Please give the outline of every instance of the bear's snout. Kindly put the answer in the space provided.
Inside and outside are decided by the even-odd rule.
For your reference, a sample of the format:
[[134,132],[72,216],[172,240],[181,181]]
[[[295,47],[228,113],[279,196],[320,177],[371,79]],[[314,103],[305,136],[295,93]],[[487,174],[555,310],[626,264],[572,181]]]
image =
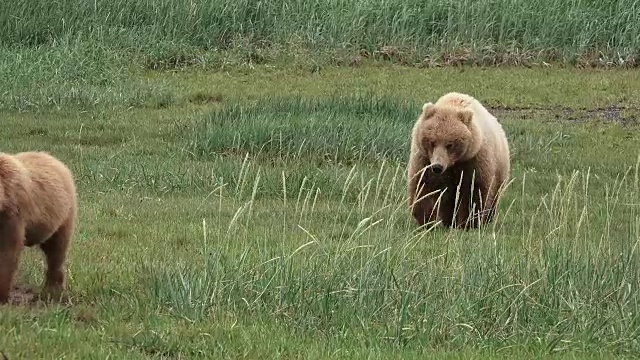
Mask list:
[[431,169],[435,174],[442,174],[444,171],[444,166],[440,164],[432,164]]
[[441,146],[439,146],[434,149],[430,159],[431,166],[431,170],[434,174],[439,175],[445,172],[449,166],[451,166],[452,162],[450,156],[445,148]]

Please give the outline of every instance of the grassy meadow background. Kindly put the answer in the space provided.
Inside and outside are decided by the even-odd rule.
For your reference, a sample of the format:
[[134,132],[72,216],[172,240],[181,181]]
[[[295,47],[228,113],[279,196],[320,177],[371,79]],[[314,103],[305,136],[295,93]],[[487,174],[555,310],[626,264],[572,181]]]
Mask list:
[[[69,297],[59,304],[13,304],[0,308],[0,350],[9,359],[143,359],[276,358],[290,359],[403,358],[636,358],[640,350],[640,258],[637,247],[640,236],[640,21],[640,1],[544,1],[538,0],[452,1],[282,1],[66,1],[19,0],[0,2],[0,115],[3,152],[46,150],[67,162],[77,177],[81,217],[69,256]],[[513,178],[495,222],[479,230],[417,229],[406,207],[406,166],[411,128],[423,103],[450,91],[466,92],[478,98],[500,119],[510,140]],[[24,251],[17,285],[37,290],[43,277],[42,256],[36,249]]]

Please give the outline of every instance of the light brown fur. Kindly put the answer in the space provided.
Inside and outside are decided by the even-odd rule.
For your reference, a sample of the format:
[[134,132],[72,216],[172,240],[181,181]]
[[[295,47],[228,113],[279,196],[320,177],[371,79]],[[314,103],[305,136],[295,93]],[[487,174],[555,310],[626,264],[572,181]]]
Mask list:
[[[495,212],[502,188],[508,182],[510,175],[509,145],[501,125],[477,100],[467,94],[454,93],[445,94],[434,104],[428,102],[423,105],[422,111],[413,128],[411,136],[411,150],[408,168],[408,182],[409,204],[412,215],[419,225],[441,220],[445,225],[465,228],[476,227],[491,220]],[[438,175],[432,170],[439,167],[445,171]]]
[[71,172],[63,163],[45,152],[25,152],[12,155],[0,152],[0,303],[7,303],[18,265],[20,255],[24,247],[39,245],[45,256],[47,265],[46,275],[43,289],[46,295],[59,296],[65,287],[65,265],[66,255],[74,229],[77,215],[77,199],[75,183]]

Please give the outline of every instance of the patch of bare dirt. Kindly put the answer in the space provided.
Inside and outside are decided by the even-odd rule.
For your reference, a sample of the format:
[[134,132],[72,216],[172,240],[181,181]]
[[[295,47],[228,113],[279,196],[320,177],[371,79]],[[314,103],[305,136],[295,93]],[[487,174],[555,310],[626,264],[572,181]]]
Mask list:
[[193,94],[192,94],[188,97],[188,101],[198,104],[206,104],[219,103],[223,102],[223,96],[220,94],[213,94],[201,92],[197,92]]
[[26,306],[32,304],[36,300],[37,294],[33,289],[28,288],[21,286],[14,286],[10,295],[9,304],[15,306]]
[[39,287],[29,287],[22,285],[14,285],[9,297],[9,301],[8,305],[21,307],[24,306],[34,307],[45,306],[52,303],[64,304],[69,305],[73,305],[71,299],[68,294],[64,294],[59,298],[52,298],[46,295],[43,295]]
[[640,108],[611,105],[611,106],[590,109],[565,107],[510,107],[500,106],[488,107],[489,111],[497,116],[507,114],[518,116],[525,119],[535,114],[544,113],[550,117],[560,120],[570,121],[580,123],[594,120],[611,123],[618,123],[624,126],[640,125]]
[[625,109],[617,106],[609,106],[609,107],[597,109],[589,110],[588,111],[590,114],[594,114],[602,117],[610,121],[619,121],[621,117],[621,112]]

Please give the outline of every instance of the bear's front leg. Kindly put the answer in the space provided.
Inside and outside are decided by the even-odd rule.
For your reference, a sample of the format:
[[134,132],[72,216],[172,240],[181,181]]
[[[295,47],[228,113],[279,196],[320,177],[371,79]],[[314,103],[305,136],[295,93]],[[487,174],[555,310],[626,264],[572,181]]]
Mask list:
[[425,196],[426,191],[420,191],[417,200],[412,208],[412,214],[419,226],[431,223],[435,223],[438,219],[438,212],[436,208],[436,202],[434,199],[434,195],[432,194]]
[[456,215],[456,227],[466,230],[479,228],[485,222],[486,216],[486,210],[484,210],[477,190],[472,194],[464,194],[462,198],[459,200],[459,204]]
[[68,248],[74,228],[74,217],[69,217],[50,238],[45,241],[40,246],[46,257],[47,269],[45,276],[45,282],[43,288],[43,294],[45,298],[58,300],[64,290],[66,281],[64,265]]
[[4,304],[8,303],[11,289],[13,285],[14,279],[18,266],[20,255],[24,246],[24,225],[15,217],[10,215],[4,214],[0,216],[0,304]]
[[457,194],[456,212],[455,216],[456,222],[456,227],[462,229],[467,230],[477,228],[482,224],[484,204],[482,200],[485,187],[476,175],[475,169],[471,169],[466,172],[461,174],[461,179]]
[[430,181],[423,167],[423,170],[417,173],[412,180],[412,184],[410,184],[410,204],[411,212],[418,225],[421,226],[431,223],[435,223],[439,220],[440,216],[438,196],[441,192],[438,190],[433,190],[434,184],[427,186]]

